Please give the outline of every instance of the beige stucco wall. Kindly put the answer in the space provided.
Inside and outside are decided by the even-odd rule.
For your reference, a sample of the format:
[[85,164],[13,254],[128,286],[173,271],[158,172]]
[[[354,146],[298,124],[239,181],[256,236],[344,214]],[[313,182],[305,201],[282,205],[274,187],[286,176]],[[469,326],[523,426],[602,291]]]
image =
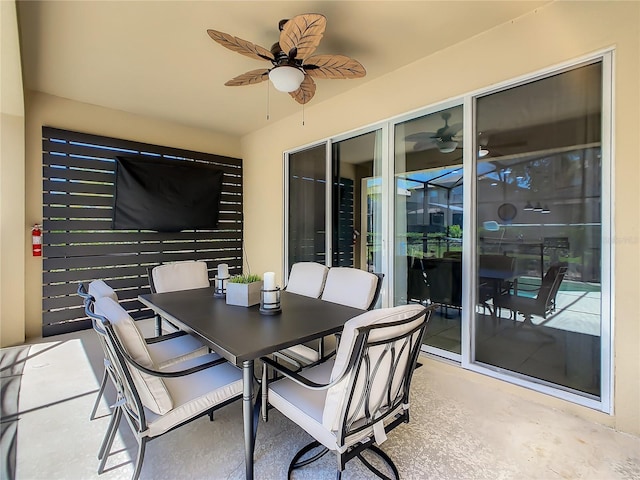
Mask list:
[[1,80],[0,105],[1,110],[0,123],[0,345],[16,344],[24,341],[25,331],[23,319],[25,306],[23,300],[25,272],[24,257],[24,239],[28,231],[24,223],[24,204],[20,199],[24,198],[24,112],[21,67],[18,46],[18,30],[15,3],[2,1],[0,7]]
[[301,126],[299,114],[242,138],[242,149],[245,162],[245,229],[247,253],[252,269],[257,272],[276,271],[282,285],[283,216],[282,195],[265,195],[265,184],[271,192],[283,191],[283,151],[362,127],[407,112],[516,78],[615,46],[614,159],[614,273],[614,348],[615,356],[614,415],[610,416],[547,396],[504,384],[502,388],[514,389],[523,395],[636,435],[640,434],[640,323],[638,319],[640,308],[640,261],[638,208],[640,204],[640,135],[640,2],[607,2],[555,2],[520,18],[421,60],[382,78],[368,82],[340,97],[305,108],[305,124]]

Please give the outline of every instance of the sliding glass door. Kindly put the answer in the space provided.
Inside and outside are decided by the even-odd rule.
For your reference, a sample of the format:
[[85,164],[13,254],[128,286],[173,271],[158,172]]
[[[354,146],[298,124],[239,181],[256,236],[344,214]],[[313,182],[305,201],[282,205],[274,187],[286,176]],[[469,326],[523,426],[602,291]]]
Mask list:
[[[298,261],[312,261],[333,266],[352,267],[383,274],[381,241],[382,207],[382,177],[381,173],[382,141],[381,129],[343,139],[337,139],[330,143],[328,148],[326,143],[289,154],[288,159],[288,267]],[[327,158],[327,147],[332,154]]]
[[333,199],[332,203],[333,243],[333,255],[332,266],[343,266],[359,268],[374,273],[383,273],[381,239],[382,205],[381,198],[382,190],[381,162],[382,154],[380,129],[372,132],[332,142]]
[[289,269],[294,262],[309,261],[325,264],[327,255],[326,228],[326,200],[327,196],[326,151],[326,146],[323,144],[293,153],[288,156],[288,194],[287,257]]
[[440,307],[430,320],[430,325],[424,340],[425,345],[458,355],[461,354],[462,280],[463,170],[462,124],[463,106],[457,106],[406,121],[395,125],[394,165],[395,207],[394,305],[410,303],[438,303]]
[[449,102],[382,123],[379,129],[331,139],[320,145],[288,154],[288,263],[309,259],[332,266],[348,266],[386,274],[380,305],[391,306],[414,302],[438,305],[422,344],[426,352],[459,362],[467,368],[607,411],[610,405],[611,346],[610,342],[611,246],[603,240],[611,237],[610,164],[611,56],[604,55],[593,60]]
[[508,371],[597,398],[601,397],[602,252],[602,63],[597,62],[477,98],[476,105],[477,140],[484,153],[477,163],[477,270],[478,298],[475,317],[475,362]]

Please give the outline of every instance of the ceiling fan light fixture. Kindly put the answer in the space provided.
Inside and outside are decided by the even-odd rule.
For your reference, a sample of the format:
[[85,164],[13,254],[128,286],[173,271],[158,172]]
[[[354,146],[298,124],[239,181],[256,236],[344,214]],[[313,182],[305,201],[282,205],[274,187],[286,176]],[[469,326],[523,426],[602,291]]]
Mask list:
[[481,146],[479,148],[478,155],[480,158],[484,157],[489,154],[489,150]]
[[458,142],[454,141],[450,140],[452,141],[444,141],[438,142],[438,148],[441,153],[449,153],[454,152],[458,145]]
[[305,75],[303,71],[295,67],[284,65],[286,66],[278,66],[269,71],[269,78],[277,90],[283,92],[292,92],[299,89]]

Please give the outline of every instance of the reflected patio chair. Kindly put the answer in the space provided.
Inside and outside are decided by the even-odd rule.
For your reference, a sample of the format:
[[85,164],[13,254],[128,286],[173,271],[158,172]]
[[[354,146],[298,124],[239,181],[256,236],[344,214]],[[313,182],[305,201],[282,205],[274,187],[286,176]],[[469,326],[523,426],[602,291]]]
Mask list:
[[[349,460],[357,456],[367,468],[383,478],[387,478],[362,455],[365,450],[375,454],[384,461],[391,472],[398,478],[398,471],[392,460],[379,447],[394,428],[409,421],[409,397],[411,380],[429,319],[435,305],[425,307],[416,303],[397,307],[372,310],[351,319],[345,325],[336,357],[296,373],[267,358],[263,358],[263,419],[268,420],[268,405],[274,407],[312,436],[314,441],[300,450],[293,458],[288,469],[288,476],[295,469],[308,465],[330,451],[336,452],[338,459],[337,479],[341,474]],[[267,377],[267,366],[276,370],[282,377],[270,383]],[[310,454],[319,447],[319,452]]]
[[[188,260],[168,263],[147,268],[150,289],[151,293],[160,293],[209,287],[210,285],[207,263],[203,261]],[[156,334],[160,335],[162,331],[162,320],[161,316],[156,314]],[[177,329],[177,327],[165,319],[165,322],[169,323],[173,329]]]
[[514,277],[516,268],[516,258],[511,256],[498,254],[481,254],[478,258],[478,262],[479,270],[478,301],[484,308],[488,308],[494,320],[498,318],[498,314],[497,309],[493,301],[494,298],[508,293],[511,289],[517,283]]
[[[185,360],[208,354],[210,350],[195,338],[182,331],[144,339],[154,364],[163,369]],[[101,280],[94,280],[89,285],[88,291],[81,283],[78,287],[77,294],[83,298],[86,313],[91,319],[90,312],[94,301],[100,298],[106,297],[118,302],[117,293],[107,284]],[[101,399],[104,394],[108,377],[110,377],[110,364],[105,351],[105,346],[101,344],[105,356],[104,361],[105,367],[97,396],[89,419],[94,420]],[[95,331],[97,325],[92,318],[92,325]]]
[[407,302],[417,302],[426,305],[430,303],[431,299],[429,284],[422,259],[410,256],[407,256]]
[[462,262],[460,258],[448,257],[450,258],[430,258],[418,259],[421,263],[429,288],[430,302],[437,304],[443,309],[445,318],[452,318],[449,314],[449,309],[453,308],[459,316],[461,313],[462,301]]
[[[558,291],[567,271],[567,263],[559,263],[550,266],[543,278],[535,296],[533,297],[523,296],[507,293],[494,297],[494,306],[497,308],[508,308],[515,317],[518,313],[524,316],[523,325],[535,327],[535,325],[532,321],[532,316],[538,316],[545,319],[556,310],[556,298]],[[523,286],[519,283],[518,288],[519,292],[523,290]]]
[[[371,273],[351,267],[332,267],[328,271],[324,288],[320,299],[357,308],[370,310],[375,307],[380,296],[384,274],[378,273]],[[321,361],[334,354],[337,347],[337,337],[333,335],[315,341],[291,347],[282,352],[294,360],[297,364],[306,365]]]
[[162,370],[155,365],[145,342],[128,313],[113,298],[103,297],[95,301],[88,312],[100,329],[95,330],[101,335],[111,365],[117,396],[111,421],[103,442],[98,473],[103,473],[120,421],[124,417],[132,430],[138,443],[138,449],[132,479],[136,480],[140,474],[147,442],[202,416],[206,415],[242,397],[242,371],[216,355],[209,354],[181,362]]

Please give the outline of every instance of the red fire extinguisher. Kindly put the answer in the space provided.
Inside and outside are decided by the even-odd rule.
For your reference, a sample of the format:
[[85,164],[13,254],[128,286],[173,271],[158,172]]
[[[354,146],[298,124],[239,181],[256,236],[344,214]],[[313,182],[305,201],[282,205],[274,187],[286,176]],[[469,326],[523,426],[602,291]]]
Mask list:
[[38,257],[42,256],[42,234],[41,225],[35,224],[32,228],[32,254],[34,257]]

